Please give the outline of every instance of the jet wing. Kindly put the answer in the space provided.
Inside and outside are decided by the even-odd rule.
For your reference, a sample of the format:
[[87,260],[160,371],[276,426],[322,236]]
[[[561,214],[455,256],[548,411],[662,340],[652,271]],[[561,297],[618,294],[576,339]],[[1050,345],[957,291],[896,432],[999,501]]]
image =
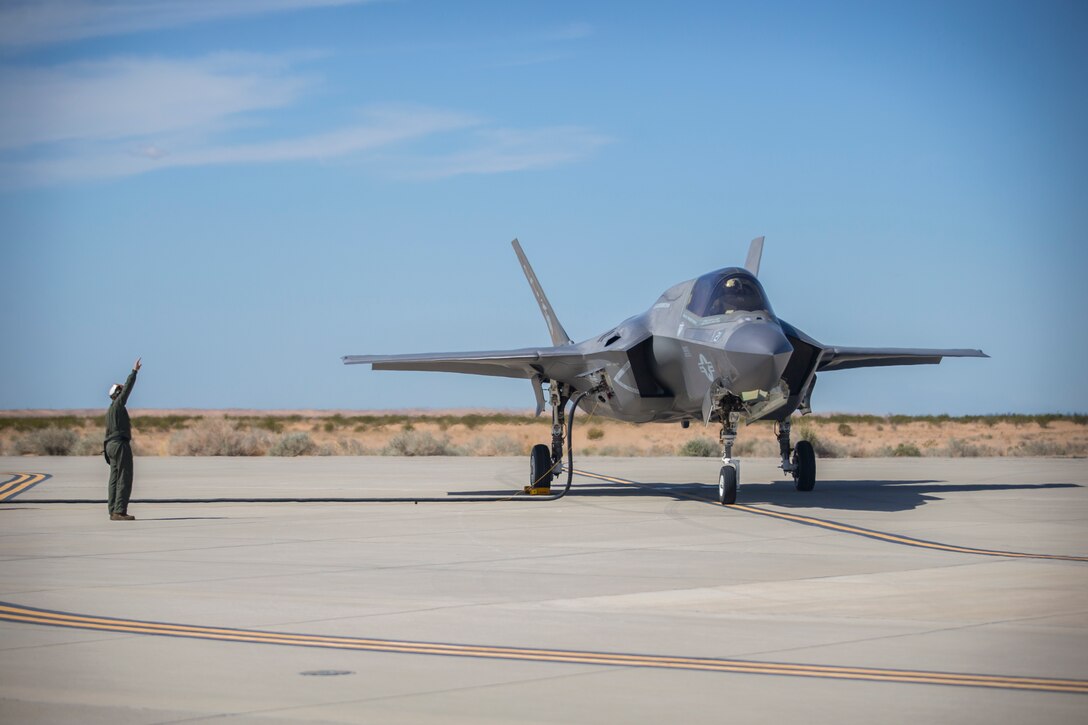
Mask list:
[[562,346],[555,348],[528,348],[505,350],[444,353],[430,353],[387,355],[355,355],[342,357],[344,364],[371,364],[373,370],[397,370],[446,372],[530,379],[537,375],[559,380],[568,380],[585,371],[585,356],[570,347]]
[[972,349],[934,349],[888,348],[830,347],[824,349],[817,368],[817,372],[868,367],[932,364],[939,364],[944,357],[990,357],[980,350]]

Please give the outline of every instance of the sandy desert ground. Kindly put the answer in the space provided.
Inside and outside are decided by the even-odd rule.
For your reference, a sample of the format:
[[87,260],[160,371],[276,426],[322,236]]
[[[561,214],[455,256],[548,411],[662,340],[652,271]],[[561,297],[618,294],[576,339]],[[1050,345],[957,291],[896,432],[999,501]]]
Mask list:
[[[132,410],[136,455],[479,455],[525,455],[533,444],[549,441],[551,420],[523,411],[464,410],[339,411]],[[956,418],[828,414],[794,418],[794,439],[811,439],[820,457],[977,457],[1014,456],[1079,457],[1088,455],[1088,417],[1081,415],[997,415]],[[717,428],[694,424],[686,430],[677,424],[634,425],[579,413],[575,428],[575,448],[582,455],[629,456],[718,455]],[[43,454],[96,455],[101,451],[102,412],[96,410],[0,411],[0,453],[11,455]],[[758,423],[741,430],[736,451],[741,456],[772,457],[778,452],[771,424]]]

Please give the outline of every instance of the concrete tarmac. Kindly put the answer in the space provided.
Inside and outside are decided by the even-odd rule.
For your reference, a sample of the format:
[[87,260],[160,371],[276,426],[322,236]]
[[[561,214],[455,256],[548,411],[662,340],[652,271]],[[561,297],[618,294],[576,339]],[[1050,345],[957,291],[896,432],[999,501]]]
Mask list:
[[[874,459],[821,461],[816,491],[797,493],[771,460],[744,460],[738,507],[714,504],[718,463],[713,459],[580,458],[576,467],[614,480],[577,476],[571,494],[555,502],[421,503],[133,503],[136,522],[109,522],[105,504],[45,503],[53,500],[104,499],[108,468],[100,458],[0,458],[0,722],[160,723],[191,722],[572,723],[852,722],[1077,723],[1088,722],[1088,461],[1057,459]],[[523,486],[529,461],[518,458],[336,458],[136,458],[134,499],[434,497],[511,492]]]

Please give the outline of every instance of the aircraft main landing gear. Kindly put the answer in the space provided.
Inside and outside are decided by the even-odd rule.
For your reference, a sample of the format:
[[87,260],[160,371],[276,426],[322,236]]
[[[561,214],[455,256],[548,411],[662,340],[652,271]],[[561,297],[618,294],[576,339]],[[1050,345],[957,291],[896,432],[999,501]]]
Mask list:
[[793,459],[795,466],[794,477],[796,491],[812,491],[815,486],[816,463],[814,450],[812,445],[807,439],[798,442],[794,451]]
[[[573,476],[573,422],[578,406],[586,392],[580,393],[574,396],[569,416],[566,412],[566,406],[571,400],[571,391],[569,387],[553,381],[550,390],[553,422],[551,447],[541,443],[533,446],[530,457],[530,481],[523,491],[525,495],[549,497],[543,500],[551,500],[561,498],[569,491]],[[567,479],[564,490],[557,494],[551,494],[551,481],[564,470],[563,462],[564,448],[567,459],[566,471]]]
[[727,505],[735,503],[737,495],[738,483],[738,467],[736,461],[731,465],[725,465],[720,469],[719,484],[719,502],[723,505]]
[[554,476],[550,450],[548,446],[543,444],[537,444],[532,447],[530,457],[530,484],[527,488],[527,493],[534,494],[537,490],[546,493],[550,493],[550,482]]
[[796,490],[805,492],[814,490],[816,479],[816,463],[815,454],[812,444],[806,440],[799,441],[794,449],[790,447],[791,422],[788,418],[776,424],[775,432],[779,443],[781,459],[780,467],[784,472],[792,475]]

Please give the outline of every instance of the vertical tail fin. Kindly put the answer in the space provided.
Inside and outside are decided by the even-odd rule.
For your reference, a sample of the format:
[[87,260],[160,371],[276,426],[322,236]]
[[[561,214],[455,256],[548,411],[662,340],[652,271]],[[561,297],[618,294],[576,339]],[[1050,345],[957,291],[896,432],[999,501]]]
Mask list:
[[744,266],[755,276],[758,277],[759,269],[764,241],[764,237],[762,236],[752,240],[749,249],[747,259]]
[[518,257],[519,261],[547,324],[553,344],[557,346],[572,343],[572,341],[556,316],[535,274],[520,245],[519,241],[515,238],[511,243]]

